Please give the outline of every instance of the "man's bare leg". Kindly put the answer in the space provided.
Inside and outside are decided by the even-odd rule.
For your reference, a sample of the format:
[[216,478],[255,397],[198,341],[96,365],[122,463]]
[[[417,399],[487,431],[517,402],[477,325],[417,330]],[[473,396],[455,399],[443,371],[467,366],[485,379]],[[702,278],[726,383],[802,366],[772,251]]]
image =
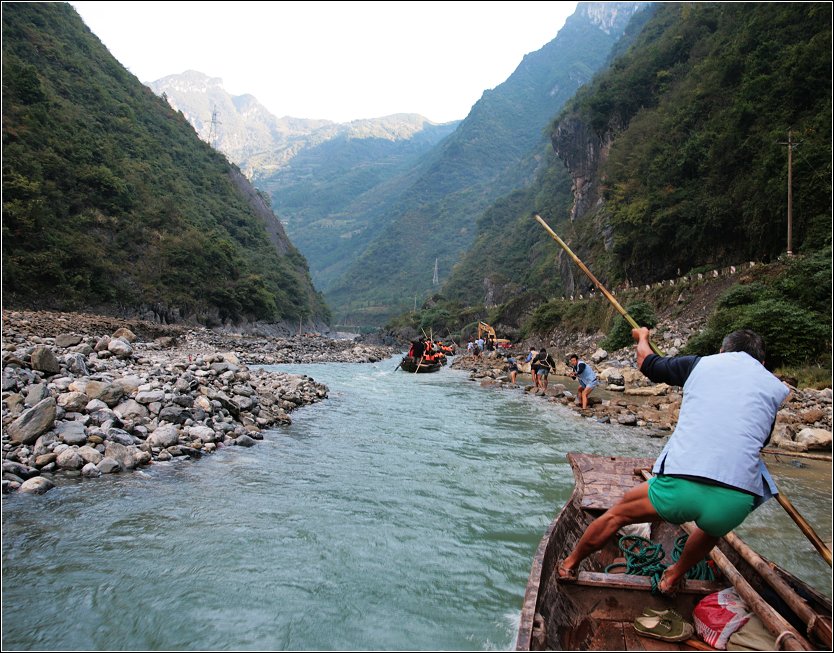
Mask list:
[[658,589],[664,594],[676,586],[685,575],[688,570],[703,560],[716,544],[720,538],[708,534],[696,526],[689,536],[679,559],[667,568],[663,575]]
[[660,519],[648,497],[648,483],[644,483],[628,491],[619,502],[591,523],[579,540],[573,550],[562,562],[558,571],[560,577],[569,576],[567,572],[577,569],[580,562],[593,552],[601,549],[612,536],[622,527],[629,524],[655,520]]

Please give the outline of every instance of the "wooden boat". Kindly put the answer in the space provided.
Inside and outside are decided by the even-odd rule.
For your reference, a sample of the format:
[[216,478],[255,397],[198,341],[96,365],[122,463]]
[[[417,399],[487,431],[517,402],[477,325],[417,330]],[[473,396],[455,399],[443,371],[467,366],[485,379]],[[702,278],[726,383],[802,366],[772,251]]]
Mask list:
[[[575,488],[569,500],[548,528],[536,551],[525,595],[515,650],[714,650],[696,637],[683,642],[672,643],[641,636],[633,629],[633,622],[647,607],[659,610],[672,608],[690,622],[693,608],[706,595],[733,586],[775,638],[782,633],[781,648],[795,650],[831,650],[831,601],[790,573],[760,557],[731,532],[721,540],[709,556],[719,571],[715,581],[687,580],[674,599],[652,594],[650,577],[604,572],[605,568],[622,555],[616,537],[601,550],[582,562],[576,581],[557,581],[556,568],[573,547],[591,521],[615,504],[625,492],[645,479],[654,460],[638,458],[617,458],[579,454],[567,454],[575,477]],[[651,540],[662,545],[669,565],[675,542],[686,528],[659,521],[651,524]]]
[[399,368],[406,372],[415,373],[426,373],[435,372],[441,369],[442,365],[440,362],[428,363],[419,359],[415,359],[412,357],[406,356],[402,358]]

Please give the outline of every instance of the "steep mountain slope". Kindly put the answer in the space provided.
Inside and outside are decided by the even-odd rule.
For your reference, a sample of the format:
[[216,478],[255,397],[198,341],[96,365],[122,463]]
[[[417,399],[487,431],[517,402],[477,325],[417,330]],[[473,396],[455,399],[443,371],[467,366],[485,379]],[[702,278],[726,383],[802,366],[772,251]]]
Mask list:
[[454,130],[458,123],[435,124],[416,114],[397,114],[381,118],[353,121],[340,126],[341,131],[323,142],[298,150],[297,154],[272,175],[256,172],[253,182],[270,195],[274,206],[281,216],[293,241],[309,260],[313,277],[318,287],[324,288],[330,285],[364,240],[360,236],[367,224],[352,209],[359,198],[383,192],[391,180],[413,167],[416,162]]
[[[497,304],[523,287],[549,297],[586,291],[591,284],[529,215],[538,210],[603,282],[636,284],[673,278],[695,269],[774,259],[786,250],[787,158],[788,130],[792,130],[795,147],[792,172],[794,196],[793,249],[798,252],[818,251],[831,243],[831,6],[813,3],[737,5],[703,3],[692,5],[662,4],[629,49],[570,102],[552,126],[551,141],[557,157],[527,190],[493,206],[484,216],[478,240],[443,293],[474,305],[488,300],[483,286],[491,288]],[[572,194],[565,198],[564,171],[569,172]]]
[[645,3],[581,3],[554,40],[539,51],[527,55],[511,77],[493,90],[487,91],[453,135],[442,142],[412,170],[387,186],[384,194],[365,195],[351,205],[348,212],[366,230],[355,237],[363,244],[361,253],[337,282],[322,289],[338,318],[363,323],[379,323],[392,314],[410,306],[415,298],[422,298],[432,287],[432,273],[437,259],[441,280],[447,277],[452,266],[473,241],[475,220],[495,199],[513,189],[529,184],[543,159],[528,156],[544,142],[543,130],[560,108],[603,63],[631,17]]
[[61,3],[7,3],[3,5],[3,292],[6,307],[86,309],[142,315],[165,321],[190,318],[213,324],[246,320],[318,320],[329,317],[322,300],[313,289],[303,257],[294,248],[263,198],[224,157],[199,140],[186,120],[132,76],[104,48],[69,5]]

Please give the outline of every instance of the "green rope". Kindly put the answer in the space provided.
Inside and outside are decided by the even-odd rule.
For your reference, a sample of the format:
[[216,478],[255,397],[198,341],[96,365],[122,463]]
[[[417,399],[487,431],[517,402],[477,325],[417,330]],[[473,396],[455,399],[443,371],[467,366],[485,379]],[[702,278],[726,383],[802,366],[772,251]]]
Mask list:
[[[625,558],[625,562],[613,563],[607,566],[604,571],[609,574],[612,569],[624,567],[626,574],[650,576],[652,593],[659,594],[659,583],[663,573],[668,566],[662,562],[665,552],[660,544],[639,536],[627,535],[620,538],[618,545]],[[714,572],[705,559],[687,571],[686,578],[701,580],[714,580]],[[673,563],[678,561],[685,545],[688,535],[683,535],[676,540],[672,555]]]

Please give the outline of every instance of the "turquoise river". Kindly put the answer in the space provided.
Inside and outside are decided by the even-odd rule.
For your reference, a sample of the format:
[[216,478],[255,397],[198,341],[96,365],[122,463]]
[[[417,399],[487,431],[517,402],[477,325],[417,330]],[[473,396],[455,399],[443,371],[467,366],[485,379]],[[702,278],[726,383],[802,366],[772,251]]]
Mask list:
[[[200,460],[153,464],[140,472],[65,484],[41,496],[10,495],[3,498],[2,649],[13,650],[511,650],[532,556],[544,529],[572,491],[573,477],[564,455],[571,451],[654,456],[664,442],[636,429],[599,423],[517,389],[485,389],[455,369],[417,375],[394,370],[398,357],[375,364],[280,365],[274,369],[306,374],[329,386],[329,399],[293,413],[293,425],[265,433],[265,439],[253,448],[228,447]],[[831,571],[774,500],[749,517],[738,533],[765,555],[830,595]],[[799,466],[767,460],[782,489],[828,543],[831,539],[831,464]]]

